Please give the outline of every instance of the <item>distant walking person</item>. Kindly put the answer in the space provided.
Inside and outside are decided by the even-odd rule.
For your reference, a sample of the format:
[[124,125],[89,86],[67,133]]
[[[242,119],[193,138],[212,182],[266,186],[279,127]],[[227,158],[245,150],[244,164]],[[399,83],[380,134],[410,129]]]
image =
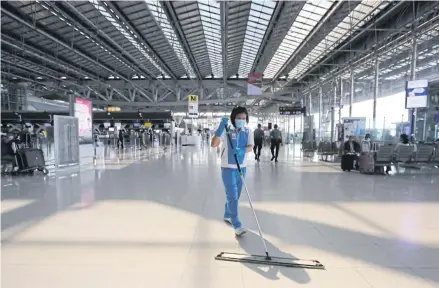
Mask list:
[[261,151],[264,139],[264,132],[261,128],[261,124],[258,124],[258,128],[254,130],[254,145],[253,149],[255,156],[255,160],[260,161],[260,159]]
[[271,161],[275,160],[275,162],[278,162],[278,157],[280,145],[282,142],[282,137],[281,132],[282,131],[278,130],[278,125],[276,124],[275,123],[274,128],[270,133],[271,145],[271,152],[272,156]]
[[122,130],[123,129],[120,129],[118,135],[118,137],[117,146],[119,150],[119,146],[122,149],[124,149],[123,137],[124,137]]

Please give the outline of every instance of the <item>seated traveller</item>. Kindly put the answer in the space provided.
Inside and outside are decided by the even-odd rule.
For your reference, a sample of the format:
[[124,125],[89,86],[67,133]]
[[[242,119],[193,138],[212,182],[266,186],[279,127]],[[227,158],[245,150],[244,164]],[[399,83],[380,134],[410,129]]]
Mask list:
[[359,170],[359,166],[358,157],[357,153],[360,153],[361,149],[359,143],[356,141],[355,136],[350,136],[348,141],[345,142],[343,147],[344,151],[344,153],[343,158],[346,159],[341,161],[348,163],[346,162],[349,161],[349,163],[346,170],[350,170],[349,167],[355,163],[355,169]]
[[7,137],[3,138],[1,142],[1,157],[2,161],[8,161],[14,164],[16,164],[15,155],[17,147],[15,138],[13,134],[8,134]]
[[364,152],[370,152],[371,148],[371,136],[370,134],[366,134],[364,139],[361,143],[361,151]]
[[347,140],[344,144],[344,152],[347,153],[359,153],[360,151],[360,146],[358,142],[356,141],[355,136],[350,136],[348,142]]
[[[396,154],[401,146],[410,146],[410,142],[409,138],[407,134],[404,133],[400,135],[400,137],[399,141],[396,145],[393,151],[393,154],[392,159],[394,159],[396,158]],[[391,166],[389,165],[387,166],[386,167],[386,173],[389,173],[391,170]]]

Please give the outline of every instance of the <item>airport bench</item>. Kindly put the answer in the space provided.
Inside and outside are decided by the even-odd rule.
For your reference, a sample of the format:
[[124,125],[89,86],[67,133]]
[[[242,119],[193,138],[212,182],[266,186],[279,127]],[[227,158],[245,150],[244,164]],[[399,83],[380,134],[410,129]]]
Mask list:
[[408,163],[412,162],[414,153],[414,146],[410,145],[408,146],[399,146],[396,151],[395,158],[394,160],[395,164],[400,163]]
[[413,162],[421,164],[425,163],[429,163],[433,161],[434,160],[435,152],[434,146],[430,145],[420,145],[415,154],[414,152],[414,157]]
[[302,150],[304,157],[313,157],[315,152],[316,152],[317,148],[316,146],[317,146],[315,141],[304,141],[302,144]]
[[375,162],[375,166],[380,167],[388,166],[391,165],[394,151],[395,147],[395,145],[382,145],[384,146],[379,146],[377,151],[376,153]]
[[328,161],[328,156],[333,156],[338,154],[338,153],[335,142],[323,141],[321,142],[320,142],[317,150],[317,154],[320,156],[320,160],[324,161]]
[[431,163],[435,164],[436,166],[439,165],[439,147],[437,147],[436,146],[435,151],[433,155]]

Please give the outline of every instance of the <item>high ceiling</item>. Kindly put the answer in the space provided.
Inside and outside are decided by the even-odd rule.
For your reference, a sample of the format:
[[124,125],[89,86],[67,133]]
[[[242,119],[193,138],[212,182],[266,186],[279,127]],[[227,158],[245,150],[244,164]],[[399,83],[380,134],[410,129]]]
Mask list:
[[[322,87],[328,104],[334,81],[350,81],[350,74],[354,72],[355,88],[359,94],[367,94],[369,90],[363,83],[374,82],[375,60],[380,63],[380,85],[392,87],[410,74],[413,39],[417,40],[417,61],[416,72],[432,76],[438,60],[438,2],[432,1],[413,2],[364,0],[360,1],[238,1],[234,2],[218,1],[187,2],[183,1],[91,1],[1,1],[1,77],[3,85],[26,84],[35,96],[50,99],[67,99],[69,93],[91,98],[96,106],[117,105],[127,107],[184,110],[188,94],[199,95],[202,108],[208,110],[220,109],[225,105],[245,104],[259,110],[277,102],[292,102],[301,100],[311,94],[311,102],[318,101],[318,87]],[[263,94],[259,96],[247,95],[247,75],[253,72],[264,73]],[[343,99],[350,90],[346,89],[338,96]]]

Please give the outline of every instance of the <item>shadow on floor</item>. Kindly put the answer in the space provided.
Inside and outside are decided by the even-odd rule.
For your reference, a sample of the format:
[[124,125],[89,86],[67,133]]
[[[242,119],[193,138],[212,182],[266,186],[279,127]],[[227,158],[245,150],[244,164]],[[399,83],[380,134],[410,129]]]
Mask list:
[[[280,279],[280,274],[297,283],[304,284],[310,282],[310,278],[305,269],[299,268],[284,267],[280,266],[260,264],[242,263],[245,267],[266,278],[272,280],[276,280]],[[264,253],[263,247],[259,235],[258,235],[250,231],[241,237],[237,238],[240,246],[244,252],[244,253],[252,255],[263,255]],[[265,240],[269,253],[271,256],[295,259],[297,258],[290,254],[282,251],[267,240]]]

